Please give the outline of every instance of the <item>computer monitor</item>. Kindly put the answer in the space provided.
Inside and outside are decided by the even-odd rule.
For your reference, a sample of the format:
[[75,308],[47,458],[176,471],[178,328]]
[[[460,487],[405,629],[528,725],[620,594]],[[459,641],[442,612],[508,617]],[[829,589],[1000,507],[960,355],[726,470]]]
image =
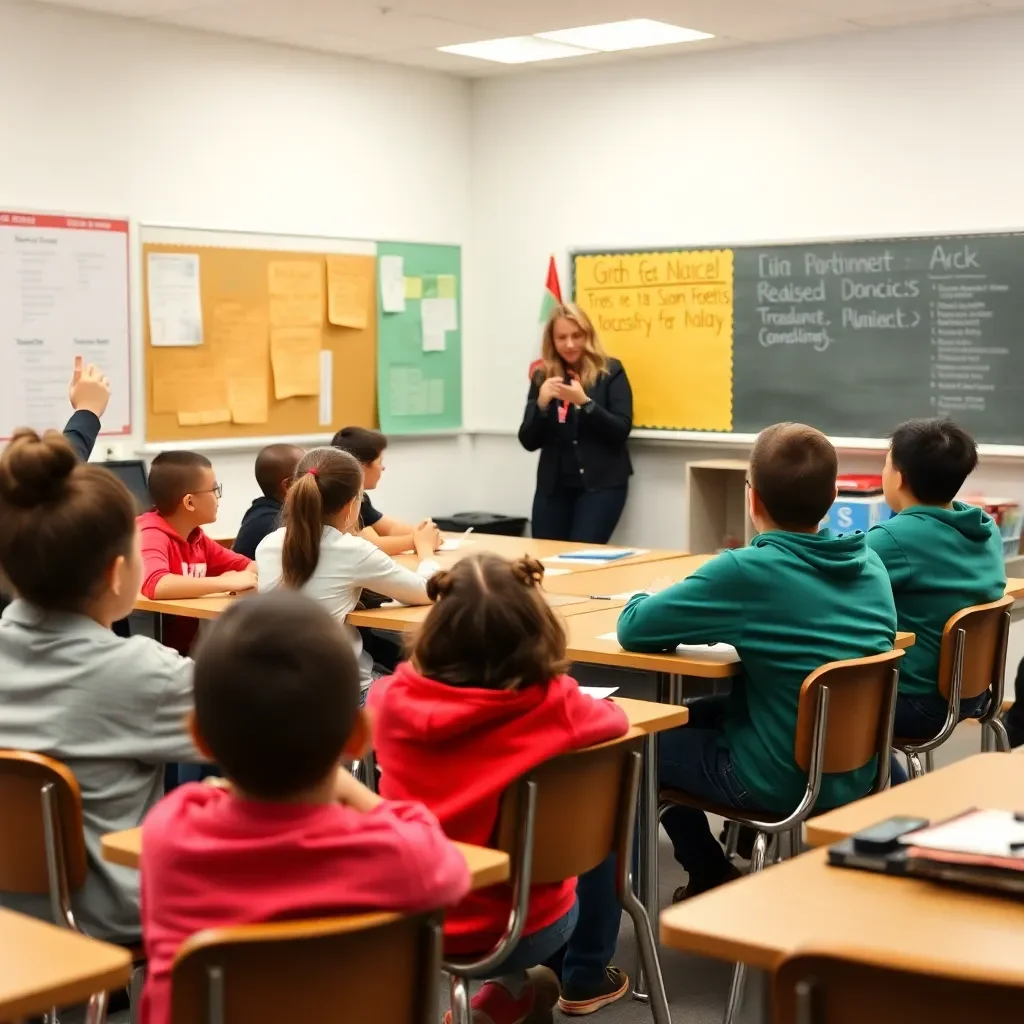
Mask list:
[[145,463],[141,460],[110,460],[98,464],[109,470],[123,482],[135,498],[140,514],[151,510],[153,503],[148,490],[148,479]]

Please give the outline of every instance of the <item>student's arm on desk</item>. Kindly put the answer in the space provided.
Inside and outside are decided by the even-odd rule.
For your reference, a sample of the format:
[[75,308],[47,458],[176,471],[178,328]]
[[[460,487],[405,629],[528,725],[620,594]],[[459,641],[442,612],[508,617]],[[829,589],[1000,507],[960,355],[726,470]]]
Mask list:
[[909,561],[901,546],[884,525],[880,524],[869,530],[866,536],[868,545],[880,558],[889,576],[892,588],[895,594],[905,588],[912,578],[913,572]]
[[658,593],[635,595],[622,611],[617,624],[617,637],[623,649],[650,653],[673,650],[679,643],[708,643],[719,642],[738,645],[742,633],[743,611],[741,597],[746,588],[742,571],[733,552],[726,552],[703,566],[686,579]]
[[166,571],[152,582],[153,574],[147,578],[143,586],[143,596],[156,600],[173,600],[195,598],[228,592],[237,593],[257,589],[258,579],[254,572],[247,570],[240,572],[227,572],[218,576],[198,578],[181,576]]
[[373,527],[366,527],[358,534],[363,538],[369,541],[386,554],[392,556],[411,551],[413,547],[413,538],[412,527],[406,532],[390,535],[382,535]]

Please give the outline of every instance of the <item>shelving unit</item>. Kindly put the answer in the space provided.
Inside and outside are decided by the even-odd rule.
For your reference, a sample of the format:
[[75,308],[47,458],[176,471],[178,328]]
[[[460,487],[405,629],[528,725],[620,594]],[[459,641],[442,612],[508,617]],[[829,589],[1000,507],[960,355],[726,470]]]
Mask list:
[[746,486],[749,462],[742,459],[715,459],[687,463],[688,487],[688,551],[693,554],[715,553],[725,547],[744,546],[750,543],[755,531],[748,513]]

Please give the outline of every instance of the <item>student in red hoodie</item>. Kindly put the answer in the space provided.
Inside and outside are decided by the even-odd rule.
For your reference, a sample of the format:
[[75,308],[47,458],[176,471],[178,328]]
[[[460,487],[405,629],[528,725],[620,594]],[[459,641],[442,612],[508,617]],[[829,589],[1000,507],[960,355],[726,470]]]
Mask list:
[[[249,558],[231,551],[207,536],[201,527],[216,520],[221,489],[208,459],[199,454],[186,451],[168,451],[157,456],[150,467],[149,490],[156,510],[139,517],[144,569],[142,594],[149,599],[185,599],[226,592],[239,592],[255,589],[257,582],[255,566]],[[196,620],[167,616],[164,626],[164,643],[184,654],[188,653],[197,630]]]
[[[427,582],[427,594],[436,601],[418,634],[410,661],[371,687],[368,701],[375,714],[375,751],[381,771],[381,793],[389,798],[420,800],[437,815],[449,838],[484,845],[491,841],[503,792],[519,777],[552,757],[623,735],[629,727],[624,711],[612,703],[592,700],[568,675],[564,628],[538,591],[544,568],[533,558],[511,563],[490,553],[463,558],[451,570],[438,573]],[[474,1024],[550,1023],[556,999],[563,1014],[586,1015],[627,994],[628,978],[608,963],[614,950],[621,913],[614,889],[614,863],[612,858],[580,880],[579,907],[576,881],[533,887],[523,936],[498,978],[487,981],[472,1002]],[[503,884],[470,895],[445,918],[445,946],[450,954],[470,954],[490,949],[503,932],[511,907],[511,889]]]
[[361,757],[370,742],[369,720],[360,707],[360,672],[350,643],[329,614],[306,596],[281,590],[236,603],[220,619],[199,649],[194,672],[193,739],[206,756],[219,762],[231,784],[229,789],[194,783],[180,787],[151,810],[144,823],[141,871],[143,936],[149,972],[141,1014],[142,1024],[169,1024],[171,1016],[170,976],[174,956],[188,936],[206,929],[271,921],[376,911],[419,912],[458,903],[471,883],[465,859],[445,836],[435,817],[419,804],[382,800],[337,765],[342,757]]

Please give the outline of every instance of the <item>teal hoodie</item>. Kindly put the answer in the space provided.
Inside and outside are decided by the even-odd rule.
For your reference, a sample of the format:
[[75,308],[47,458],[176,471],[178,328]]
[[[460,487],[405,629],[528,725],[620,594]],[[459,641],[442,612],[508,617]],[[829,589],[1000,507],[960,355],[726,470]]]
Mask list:
[[879,555],[889,574],[896,603],[899,630],[916,633],[916,641],[901,660],[899,688],[900,695],[919,697],[938,695],[937,680],[942,631],[948,618],[967,606],[993,601],[1003,596],[1006,578],[1001,536],[997,525],[982,509],[955,500],[951,509],[934,506],[911,506],[871,530],[867,536],[869,546]]
[[[874,655],[893,648],[897,621],[891,589],[882,563],[868,547],[863,532],[838,536],[824,529],[816,535],[774,531],[756,537],[750,547],[724,552],[686,579],[657,594],[634,596],[618,620],[618,639],[625,649],[647,652],[671,650],[679,643],[724,642],[736,646],[742,661],[744,677],[733,686],[719,743],[730,750],[735,774],[755,801],[766,809],[785,813],[794,809],[806,789],[807,777],[793,760],[798,702],[802,682],[811,672],[830,661]],[[866,795],[875,776],[874,761],[855,772],[825,775],[817,806],[833,807]]]

